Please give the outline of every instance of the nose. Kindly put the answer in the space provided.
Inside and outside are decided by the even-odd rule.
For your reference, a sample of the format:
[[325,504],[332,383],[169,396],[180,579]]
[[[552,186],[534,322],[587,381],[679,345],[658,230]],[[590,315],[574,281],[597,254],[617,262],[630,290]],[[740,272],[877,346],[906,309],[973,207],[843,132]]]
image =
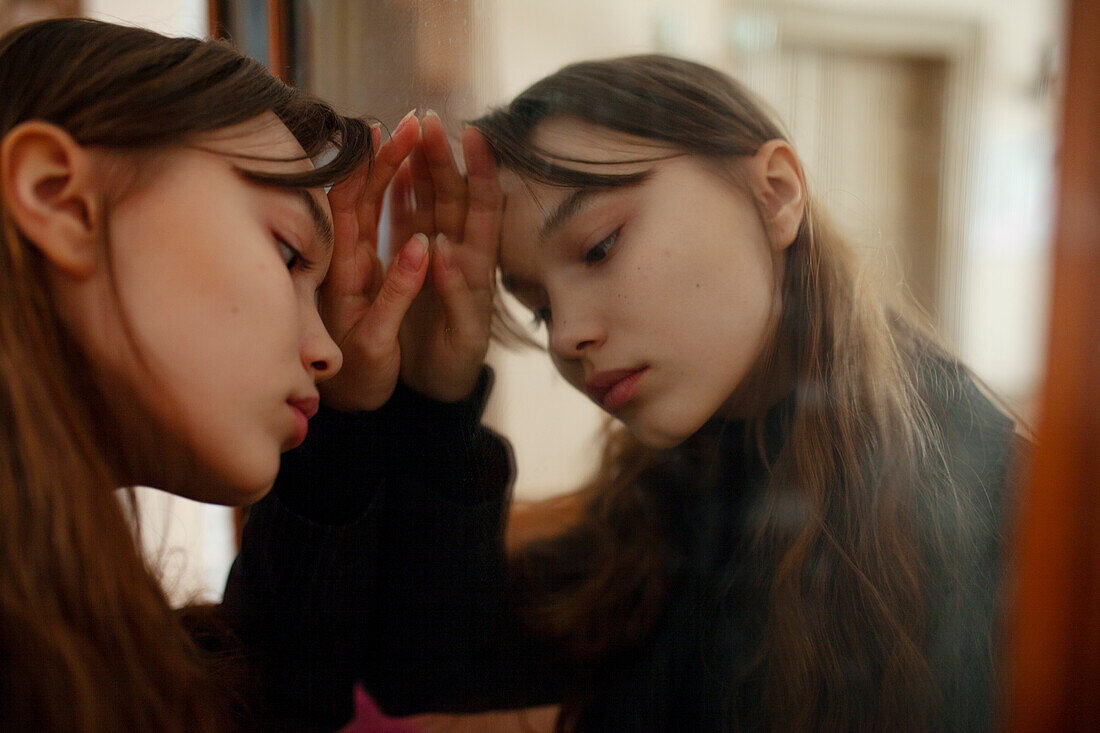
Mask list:
[[551,309],[552,318],[548,324],[550,350],[560,359],[579,359],[586,353],[599,346],[606,340],[606,333],[599,320],[593,312],[579,304],[552,304]]
[[311,306],[305,310],[304,320],[305,325],[300,346],[300,353],[303,365],[317,383],[334,376],[342,367],[342,353],[327,331],[316,308]]

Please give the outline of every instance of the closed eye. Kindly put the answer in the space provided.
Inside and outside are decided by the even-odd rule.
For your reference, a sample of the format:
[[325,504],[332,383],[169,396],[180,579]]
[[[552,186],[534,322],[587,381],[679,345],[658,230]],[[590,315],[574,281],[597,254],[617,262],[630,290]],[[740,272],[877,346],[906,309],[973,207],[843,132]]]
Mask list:
[[275,234],[274,238],[282,258],[288,270],[305,269],[309,269],[310,263],[299,251],[286,242],[287,241]]
[[584,259],[587,264],[596,264],[606,259],[615,243],[621,231],[621,227],[594,246],[585,253]]

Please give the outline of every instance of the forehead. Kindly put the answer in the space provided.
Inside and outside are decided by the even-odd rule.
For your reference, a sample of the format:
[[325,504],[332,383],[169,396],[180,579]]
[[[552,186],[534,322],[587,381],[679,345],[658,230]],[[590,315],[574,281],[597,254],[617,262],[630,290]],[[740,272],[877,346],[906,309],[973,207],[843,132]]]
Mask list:
[[[607,163],[615,161],[630,161],[667,153],[670,147],[655,141],[619,132],[573,117],[551,118],[540,123],[531,135],[530,141],[533,146],[546,154],[552,161],[595,172],[607,172]],[[575,161],[592,161],[600,165],[579,163]]]
[[[196,141],[202,148],[226,157],[236,166],[244,170],[262,173],[288,174],[312,171],[315,166],[296,138],[274,113],[268,112],[251,120],[201,136]],[[308,192],[325,216],[331,219],[331,212],[323,189],[317,188]]]

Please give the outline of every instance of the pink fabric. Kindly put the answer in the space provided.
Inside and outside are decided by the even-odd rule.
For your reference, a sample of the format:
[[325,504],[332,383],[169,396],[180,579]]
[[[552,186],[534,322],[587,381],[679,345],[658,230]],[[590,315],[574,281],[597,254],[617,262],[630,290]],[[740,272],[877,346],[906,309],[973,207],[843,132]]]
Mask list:
[[354,692],[355,716],[345,727],[341,729],[340,733],[424,733],[423,729],[401,719],[387,716],[378,707],[371,697],[365,692],[361,686],[356,685]]

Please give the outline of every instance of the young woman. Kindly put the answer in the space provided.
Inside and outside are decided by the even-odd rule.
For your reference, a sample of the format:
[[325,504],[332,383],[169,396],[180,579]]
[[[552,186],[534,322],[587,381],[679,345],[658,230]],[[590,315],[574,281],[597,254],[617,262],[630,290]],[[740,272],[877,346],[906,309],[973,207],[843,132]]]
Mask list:
[[[685,61],[653,56],[575,64],[537,83],[506,107],[475,121],[510,174],[500,258],[504,284],[548,326],[550,356],[565,379],[622,422],[624,431],[611,437],[589,514],[569,538],[529,547],[519,564],[534,585],[531,608],[542,626],[595,664],[589,689],[565,710],[579,728],[623,728],[970,730],[989,728],[994,707],[997,608],[1003,566],[1001,529],[1014,447],[1013,423],[983,397],[967,371],[860,279],[852,251],[826,224],[809,195],[798,158],[775,123],[740,86],[712,69]],[[571,570],[565,581],[548,586],[542,578],[546,567]],[[576,538],[584,537],[587,557],[577,558]]]
[[[369,238],[358,235],[387,179],[369,177],[373,135],[363,121],[338,116],[330,107],[287,87],[225,44],[168,38],[143,30],[71,18],[26,25],[0,38],[0,425],[0,729],[48,731],[203,731],[260,725],[244,669],[252,653],[222,631],[237,620],[226,614],[182,614],[203,624],[199,636],[190,637],[141,557],[118,487],[146,484],[202,501],[243,506],[265,495],[275,478],[282,452],[303,442],[324,379],[327,400],[366,409],[386,402],[397,381],[399,322],[429,272],[425,238],[413,237],[384,276]],[[378,153],[377,168],[405,157],[419,136],[415,118],[401,124]],[[332,380],[344,359],[317,312],[319,299],[355,381]],[[450,312],[462,314],[466,292],[442,288]],[[351,683],[329,695],[351,711]],[[490,156],[482,145],[485,178],[496,184]],[[316,169],[310,159],[334,147],[335,156]],[[444,286],[458,277],[448,270],[432,277]]]
[[[505,170],[500,262],[503,283],[549,328],[549,353],[561,375],[623,424],[611,436],[582,521],[562,536],[528,545],[500,572],[450,565],[460,583],[483,589],[481,607],[456,609],[414,592],[414,579],[386,576],[395,595],[387,601],[426,621],[422,651],[385,679],[370,671],[372,647],[347,661],[392,710],[471,709],[563,702],[559,728],[581,730],[980,730],[992,727],[996,705],[997,626],[1004,564],[1002,530],[1018,448],[1011,421],[982,395],[969,373],[864,282],[846,242],[829,229],[809,194],[799,160],[777,126],[739,85],[710,68],[666,57],[648,56],[573,64],[533,85],[505,107],[474,122]],[[419,435],[437,454],[416,467],[418,484],[482,501],[484,520],[469,530],[499,535],[504,484],[497,441],[477,424],[480,391],[456,405],[434,404],[409,392],[385,406],[394,421],[420,410],[441,417],[435,429]],[[418,149],[398,173],[393,189],[395,232],[431,231],[457,242],[465,235],[466,193],[437,118],[427,116]],[[406,459],[367,449],[348,416],[290,457],[268,507],[330,490],[351,495],[383,463],[386,476],[413,470]],[[229,593],[244,605],[274,607],[279,601],[242,561]],[[406,537],[390,534],[396,552],[446,551],[427,531],[405,522]],[[345,585],[337,604],[377,594],[357,581],[361,560],[338,572]],[[450,457],[463,445],[484,446],[480,479]],[[329,520],[359,522],[362,506],[347,501]],[[246,543],[275,545],[279,531],[262,524]],[[488,316],[455,332],[489,332]],[[419,693],[393,683],[396,678],[424,682]]]

